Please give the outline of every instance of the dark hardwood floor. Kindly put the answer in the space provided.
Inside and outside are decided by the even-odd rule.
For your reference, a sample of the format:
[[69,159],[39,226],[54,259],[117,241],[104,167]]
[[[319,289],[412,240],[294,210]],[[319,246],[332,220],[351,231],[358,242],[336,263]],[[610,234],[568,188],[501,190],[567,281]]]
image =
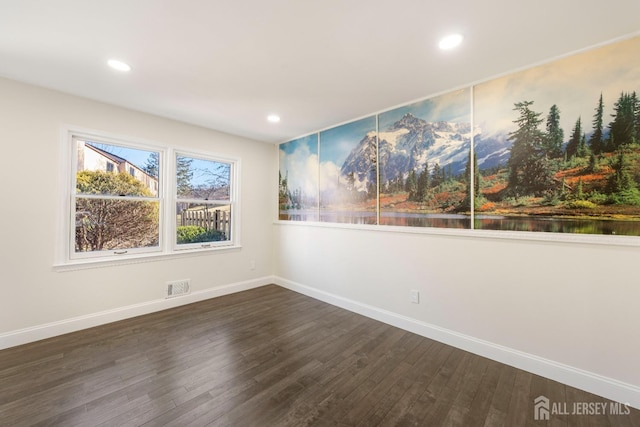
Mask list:
[[539,426],[640,426],[640,411],[633,410],[629,415],[552,415],[549,421],[534,421],[534,399],[541,395],[572,408],[573,402],[612,402],[564,385],[419,336],[324,303],[277,286],[272,285],[0,351],[0,426],[58,425],[63,426],[308,426]]

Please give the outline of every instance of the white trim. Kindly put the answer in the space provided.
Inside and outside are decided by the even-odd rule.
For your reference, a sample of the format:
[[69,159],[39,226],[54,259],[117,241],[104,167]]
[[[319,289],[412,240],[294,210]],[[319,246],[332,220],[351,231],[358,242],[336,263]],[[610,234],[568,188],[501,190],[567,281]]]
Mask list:
[[273,283],[273,277],[266,276],[261,278],[224,285],[194,292],[184,296],[168,299],[160,299],[90,314],[32,327],[0,334],[0,350],[77,331],[126,319],[156,312],[188,304],[263,286]]
[[94,258],[88,259],[74,259],[73,262],[67,262],[53,265],[53,271],[58,272],[73,271],[122,265],[137,264],[149,262],[163,261],[181,258],[185,256],[200,256],[209,255],[213,252],[240,250],[243,246],[230,244],[226,246],[215,246],[203,248],[177,250],[169,253],[165,253],[157,252],[151,253],[131,254],[125,257],[115,259],[114,257],[101,259]]
[[277,276],[272,279],[278,285],[319,300],[365,316],[470,352],[586,391],[640,409],[640,387],[530,354],[466,335],[444,328],[359,302],[344,297],[307,286]]

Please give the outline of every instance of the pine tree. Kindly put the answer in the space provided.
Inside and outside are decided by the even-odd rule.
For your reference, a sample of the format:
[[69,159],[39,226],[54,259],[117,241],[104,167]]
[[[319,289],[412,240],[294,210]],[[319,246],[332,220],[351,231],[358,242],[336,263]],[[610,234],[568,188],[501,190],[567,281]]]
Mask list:
[[414,169],[411,169],[408,174],[408,175],[405,186],[405,190],[408,194],[408,199],[411,200],[416,200],[417,186],[417,180],[416,173]]
[[430,184],[429,167],[428,162],[425,162],[424,168],[421,172],[418,177],[417,184],[417,192],[416,197],[417,201],[422,202],[426,200]]
[[549,158],[558,158],[562,156],[562,145],[564,141],[564,132],[560,125],[560,111],[555,103],[550,109],[547,119],[546,127],[547,131],[547,139],[545,145],[546,152]]
[[190,158],[181,156],[177,156],[176,161],[176,169],[177,191],[178,195],[185,197],[191,196],[193,190],[192,186],[191,181],[193,177],[193,172],[191,169],[191,165],[194,159]]
[[619,149],[617,159],[612,165],[614,172],[611,176],[609,181],[607,190],[611,193],[617,193],[622,192],[636,188],[636,184],[631,174],[626,154],[623,149]]
[[566,157],[568,160],[577,155],[578,155],[579,148],[581,143],[582,135],[581,122],[581,118],[579,117],[575,125],[570,139],[566,147]]
[[405,181],[401,173],[399,171],[394,182],[394,192],[401,192],[406,189],[405,188]]
[[153,177],[158,178],[159,166],[159,152],[151,152],[148,157],[145,165],[143,168],[144,172]]
[[580,142],[578,146],[577,155],[579,157],[586,157],[588,153],[587,147],[586,144],[586,136],[583,132],[582,138],[581,136]]
[[533,101],[515,103],[514,111],[519,111],[519,116],[514,122],[517,126],[516,130],[510,133],[508,138],[512,143],[510,157],[507,164],[509,170],[508,183],[508,189],[516,197],[529,194],[540,195],[552,185],[552,174],[545,153],[544,145],[547,140],[547,135],[538,128],[544,119],[539,118],[541,114],[530,109]]
[[431,186],[435,188],[442,184],[444,180],[443,179],[443,172],[439,164],[440,163],[435,163],[432,173]]
[[622,146],[633,144],[637,142],[637,138],[636,125],[637,125],[636,114],[638,108],[638,101],[635,91],[631,94],[622,92],[618,100],[614,105],[615,114],[611,114],[614,119],[609,125],[611,142],[610,149],[617,149]]
[[635,134],[637,139],[640,139],[640,100],[638,100],[635,90],[633,93],[633,97],[635,105],[634,113],[635,119]]
[[589,157],[589,163],[588,170],[593,173],[594,172],[596,172],[598,168],[598,163],[597,165],[596,157],[593,152],[592,152]]
[[582,178],[579,178],[577,186],[576,185],[575,198],[578,200],[583,200],[584,198],[583,185]]
[[599,154],[605,150],[604,142],[603,137],[603,112],[604,110],[602,93],[601,93],[592,124],[593,124],[593,132],[589,140],[589,145],[591,149],[594,154]]
[[[470,150],[468,160],[466,165],[464,174],[465,178],[465,197],[461,204],[461,208],[466,210],[471,208],[472,193],[475,201],[479,199],[480,193],[480,174],[477,163],[477,156],[475,151],[471,157],[471,152]],[[471,165],[473,165],[473,192],[472,190]]]

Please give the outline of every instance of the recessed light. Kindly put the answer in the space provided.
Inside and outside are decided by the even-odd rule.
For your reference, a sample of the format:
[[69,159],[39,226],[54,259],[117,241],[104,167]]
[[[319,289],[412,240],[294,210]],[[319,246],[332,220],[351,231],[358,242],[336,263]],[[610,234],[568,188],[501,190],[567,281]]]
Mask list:
[[278,115],[272,114],[267,117],[267,120],[272,123],[276,123],[280,122],[280,118]]
[[126,63],[123,62],[115,59],[112,59],[108,61],[108,65],[112,68],[119,71],[123,72],[127,72],[131,70],[131,66]]
[[439,48],[443,50],[447,50],[452,49],[460,45],[464,37],[460,34],[451,34],[441,39],[439,43]]

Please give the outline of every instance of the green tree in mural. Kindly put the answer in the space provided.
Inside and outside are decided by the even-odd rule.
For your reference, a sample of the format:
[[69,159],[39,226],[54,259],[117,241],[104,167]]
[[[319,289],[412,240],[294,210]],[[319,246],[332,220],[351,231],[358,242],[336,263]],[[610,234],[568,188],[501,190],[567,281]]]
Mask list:
[[578,155],[579,155],[579,152],[582,136],[581,118],[579,117],[577,120],[572,132],[570,140],[567,144],[565,152],[566,154],[566,158],[569,159]]
[[416,200],[417,188],[417,178],[415,170],[411,169],[408,174],[405,185],[405,190],[408,194],[408,200]]
[[593,126],[593,132],[589,139],[589,146],[594,154],[599,154],[604,150],[603,125],[603,113],[604,109],[603,98],[602,93],[601,93],[594,117],[592,122]]
[[427,198],[428,193],[430,185],[429,165],[426,161],[424,167],[418,177],[417,188],[417,195],[416,199],[419,201],[424,202]]
[[637,118],[636,114],[639,108],[637,96],[635,92],[627,93],[622,92],[618,100],[614,105],[614,120],[609,124],[610,134],[610,138],[608,146],[609,151],[615,151],[620,147],[636,143],[638,141],[637,136]]
[[433,168],[431,182],[431,187],[436,188],[441,185],[444,181],[443,175],[443,171],[439,164],[440,163],[435,163]]
[[[474,152],[472,157],[470,151],[464,174],[465,188],[465,197],[461,203],[460,208],[464,210],[469,210],[471,207],[472,193],[477,203],[481,197],[480,192],[480,173],[477,162],[477,154]],[[471,179],[472,173],[471,173],[473,165],[473,180]]]
[[519,117],[513,121],[518,128],[509,134],[508,138],[512,143],[510,157],[507,164],[508,170],[508,193],[516,197],[527,195],[541,195],[553,185],[552,174],[546,154],[545,144],[548,136],[538,128],[543,120],[540,113],[533,111],[530,107],[534,101],[515,102],[514,111],[519,112]]
[[580,139],[579,146],[578,144],[577,156],[580,157],[586,157],[588,154],[588,149],[586,141],[586,134],[583,133]]
[[640,192],[632,175],[630,162],[624,148],[620,148],[617,157],[612,166],[614,172],[609,179],[607,190],[611,194],[610,201],[617,204],[640,205]]
[[547,119],[546,125],[547,133],[547,138],[545,144],[546,151],[549,158],[558,158],[562,156],[562,145],[564,141],[564,132],[560,125],[560,109],[554,104],[550,109]]
[[370,165],[367,184],[367,199],[376,199],[378,196],[378,182],[379,180],[377,163],[378,163],[377,149],[373,143],[372,145],[372,149],[370,153],[369,158]]

